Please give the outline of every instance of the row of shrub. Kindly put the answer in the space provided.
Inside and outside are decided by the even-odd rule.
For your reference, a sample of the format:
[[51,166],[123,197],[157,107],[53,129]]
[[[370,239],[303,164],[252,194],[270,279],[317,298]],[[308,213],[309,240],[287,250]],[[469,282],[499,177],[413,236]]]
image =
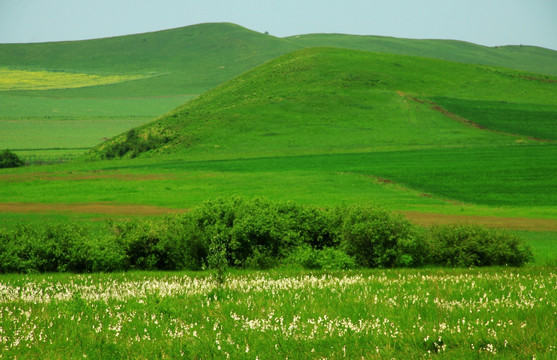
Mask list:
[[158,136],[150,134],[145,137],[140,136],[134,128],[128,131],[124,140],[119,142],[108,143],[101,153],[101,158],[106,159],[112,159],[127,156],[134,158],[141,153],[158,148],[169,142],[170,138],[167,136]]
[[147,270],[197,270],[209,267],[229,267],[263,269],[288,264],[313,269],[345,269],[357,267],[379,268],[402,267],[417,267],[431,265],[461,267],[499,265],[520,266],[532,260],[531,250],[516,236],[504,231],[464,224],[424,228],[414,225],[401,215],[370,206],[342,206],[324,209],[290,202],[274,202],[259,198],[248,200],[238,197],[207,201],[201,206],[186,213],[169,215],[163,218],[140,218],[108,222],[104,231],[93,231],[88,225],[63,223],[40,226],[23,224],[0,230],[0,272],[90,272],[138,269]]
[[3,150],[5,151],[0,152],[0,169],[5,168],[11,168],[24,166],[25,164],[16,154],[12,152],[8,149]]

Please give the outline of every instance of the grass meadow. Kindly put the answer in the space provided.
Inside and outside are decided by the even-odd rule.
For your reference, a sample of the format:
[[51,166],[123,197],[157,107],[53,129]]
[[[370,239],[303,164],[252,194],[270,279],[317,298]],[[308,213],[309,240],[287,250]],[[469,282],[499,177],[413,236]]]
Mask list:
[[556,273],[548,268],[492,268],[477,270],[430,269],[412,270],[378,270],[334,272],[313,272],[285,269],[267,272],[237,271],[228,274],[224,283],[220,286],[209,273],[141,273],[76,275],[66,274],[50,275],[2,276],[0,283],[0,345],[2,356],[8,358],[25,358],[152,359],[156,358],[219,359],[420,359],[424,358],[461,359],[553,359],[557,350],[555,335],[557,299],[555,291]]

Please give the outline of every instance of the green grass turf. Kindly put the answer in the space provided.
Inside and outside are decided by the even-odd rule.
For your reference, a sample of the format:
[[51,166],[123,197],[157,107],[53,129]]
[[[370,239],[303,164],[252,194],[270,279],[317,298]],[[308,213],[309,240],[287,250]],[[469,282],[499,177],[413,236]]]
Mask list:
[[[504,216],[551,217],[556,215],[557,173],[552,161],[557,154],[557,147],[549,145],[478,148],[457,148],[453,149],[313,155],[206,161],[192,161],[176,158],[139,159],[108,162],[90,162],[2,171],[0,194],[4,202],[104,202],[147,204],[183,208],[190,208],[210,197],[232,195],[259,196],[324,205],[357,202],[375,202],[397,210],[415,210],[441,212],[461,212],[466,208],[467,214],[496,212],[498,207],[507,208]],[[118,178],[122,174],[137,175],[137,181]],[[492,210],[468,209],[473,204],[487,207]],[[145,181],[145,175],[159,176]]]
[[447,110],[457,114],[483,127],[513,134],[521,134],[540,139],[557,141],[557,106],[553,105],[518,103],[510,103],[503,101],[487,101],[467,100],[439,97],[432,99]]
[[520,237],[524,239],[531,248],[534,256],[536,265],[549,266],[557,267],[557,232],[547,232],[525,231],[516,231],[515,233]]

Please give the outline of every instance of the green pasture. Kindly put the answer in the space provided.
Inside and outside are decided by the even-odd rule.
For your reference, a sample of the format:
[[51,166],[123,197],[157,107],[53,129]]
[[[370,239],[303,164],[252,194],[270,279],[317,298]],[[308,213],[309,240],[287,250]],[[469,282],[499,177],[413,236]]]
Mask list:
[[[58,96],[49,91],[38,91],[25,95],[11,92],[7,94],[0,93],[0,120],[16,120],[37,119],[45,121],[56,119],[80,120],[85,119],[104,119],[133,118],[152,119],[192,99],[191,95],[180,95],[164,97],[109,97],[105,98],[97,97],[82,97],[78,94],[71,93]],[[97,90],[102,93],[102,88]]]
[[105,140],[154,119],[160,115],[189,100],[194,96],[181,95],[157,98],[91,98],[69,97],[59,97],[39,91],[28,95],[16,94],[12,92],[8,95],[0,93],[0,149],[13,149],[27,161],[37,161],[48,162],[58,159],[68,160],[75,157],[67,154],[82,154],[92,147]]
[[457,114],[481,126],[486,128],[513,134],[518,134],[527,135],[538,139],[556,141],[557,139],[557,106],[546,104],[510,103],[503,101],[484,101],[442,98],[437,97],[433,100],[442,106],[447,110]]
[[10,148],[23,157],[32,150],[34,154],[39,155],[43,149],[55,149],[68,150],[77,149],[86,150],[114,135],[123,132],[132,127],[138,126],[149,120],[143,118],[118,118],[114,119],[42,119],[0,120],[0,148]]
[[[175,208],[189,208],[208,198],[229,195],[258,196],[323,205],[358,202],[375,202],[397,210],[419,210],[446,213],[489,214],[549,218],[554,217],[557,190],[556,171],[552,161],[557,155],[557,147],[550,145],[518,146],[504,147],[466,148],[431,150],[313,155],[206,161],[192,161],[177,157],[72,163],[50,166],[2,170],[0,194],[4,202],[42,202],[46,203],[107,202],[157,205]],[[144,180],[145,175],[157,175],[148,181]],[[123,174],[130,174],[131,178],[121,179]]]

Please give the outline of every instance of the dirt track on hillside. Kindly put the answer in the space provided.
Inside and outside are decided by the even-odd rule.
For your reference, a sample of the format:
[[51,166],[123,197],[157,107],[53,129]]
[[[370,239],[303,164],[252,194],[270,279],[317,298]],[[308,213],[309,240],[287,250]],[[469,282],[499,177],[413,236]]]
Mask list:
[[[188,211],[185,209],[174,209],[165,207],[145,205],[103,203],[74,203],[62,204],[56,203],[52,204],[40,203],[0,203],[0,213],[31,214],[54,214],[58,213],[63,214],[73,213],[80,214],[90,214],[112,216],[147,216],[160,215]],[[557,231],[557,220],[548,219],[526,218],[486,216],[462,215],[453,215],[430,213],[425,213],[413,211],[404,211],[403,214],[410,220],[418,225],[427,226],[436,224],[439,225],[453,223],[475,223],[496,228],[505,228],[515,230],[550,231]]]

